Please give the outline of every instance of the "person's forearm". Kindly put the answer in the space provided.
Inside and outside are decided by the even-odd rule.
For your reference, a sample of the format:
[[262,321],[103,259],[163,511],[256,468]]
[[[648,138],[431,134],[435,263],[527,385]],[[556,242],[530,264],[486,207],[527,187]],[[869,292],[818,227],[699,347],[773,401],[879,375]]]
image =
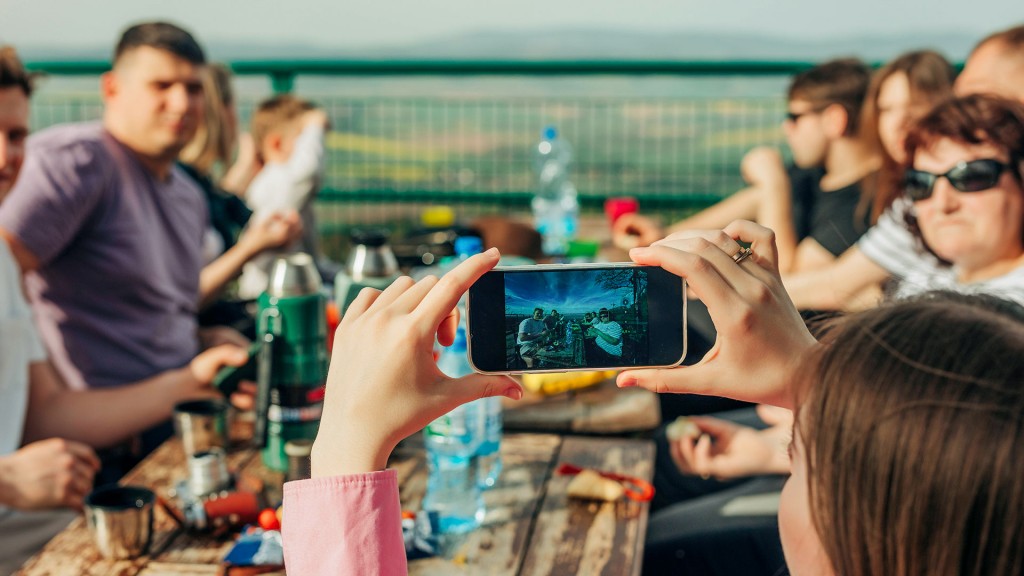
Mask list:
[[798,310],[842,310],[844,300],[853,293],[846,289],[841,281],[842,279],[835,276],[830,267],[793,274],[783,275],[783,284]]
[[757,190],[762,199],[758,202],[756,222],[774,231],[778,257],[779,270],[783,273],[789,272],[793,267],[798,241],[793,220],[793,209],[791,187],[790,181],[783,170],[775,177],[766,179],[758,184]]
[[324,128],[320,126],[307,126],[296,141],[294,150],[287,163],[288,172],[293,184],[284,192],[288,199],[288,205],[298,210],[302,208],[309,200],[313,192],[313,184],[323,165],[324,135]]
[[11,455],[0,456],[0,505],[5,506],[12,507],[17,504],[17,493],[13,485],[9,484],[9,479],[14,478],[14,473],[12,469]]
[[196,389],[189,384],[193,377],[188,367],[169,371],[138,383],[111,389],[75,391],[53,386],[39,386],[35,383],[42,378],[55,378],[52,366],[47,361],[30,365],[30,379],[33,383],[24,433],[24,444],[54,436],[82,442],[96,448],[111,446],[168,419],[175,403],[187,399],[187,391]]
[[386,576],[399,576],[407,573],[407,563],[401,525],[401,510],[396,472],[392,470],[378,472],[310,479],[286,483],[284,487],[284,517],[282,521],[285,561],[288,572],[308,576],[346,574],[370,574]]
[[752,188],[747,188],[739,191],[694,215],[673,224],[667,230],[668,234],[689,230],[716,229],[723,228],[735,220],[753,220],[757,215],[759,198],[756,190]]
[[254,256],[254,251],[243,242],[239,242],[201,270],[200,277],[200,296],[199,309],[202,310],[217,300],[226,285],[241,274],[244,264]]
[[219,183],[220,188],[243,199],[250,184],[258,172],[258,168],[255,164],[255,161],[244,161],[240,160],[231,166]]
[[789,474],[791,471],[791,461],[788,454],[788,446],[791,440],[792,434],[792,422],[784,425],[779,425],[773,426],[760,432],[766,437],[773,448],[771,459],[767,463],[763,473],[768,474]]
[[840,256],[833,265],[794,275],[783,276],[784,286],[797,308],[803,310],[843,310],[849,307],[856,307],[856,297],[871,286],[880,284],[889,277],[888,272],[869,259],[861,252],[857,246],[853,246]]
[[619,343],[620,339],[611,336],[599,330],[598,329],[598,333],[602,339],[611,344],[616,345]]

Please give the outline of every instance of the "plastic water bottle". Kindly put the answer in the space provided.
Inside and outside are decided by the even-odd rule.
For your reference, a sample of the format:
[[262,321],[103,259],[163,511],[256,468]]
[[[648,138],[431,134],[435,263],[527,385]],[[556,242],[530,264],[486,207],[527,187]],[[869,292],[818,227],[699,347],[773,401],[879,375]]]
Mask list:
[[[428,425],[424,432],[428,465],[428,482],[423,504],[424,509],[437,513],[440,532],[446,534],[467,532],[479,527],[485,512],[479,480],[479,460],[477,454],[484,437],[483,415],[480,400],[460,406]],[[438,361],[439,368],[449,377],[462,377],[472,372],[466,353],[466,332],[460,325],[453,345],[443,350]]]
[[568,143],[557,136],[557,130],[551,125],[543,130],[541,139],[534,149],[534,168],[536,176],[536,188],[532,206],[535,227],[542,236],[542,248],[545,254],[555,256],[566,255],[569,241],[575,238],[578,226],[579,208],[576,189],[567,175],[572,159],[572,150]]
[[[490,397],[475,402],[483,413],[484,425],[484,436],[478,449],[479,483],[483,490],[492,487],[496,482],[501,470],[500,445],[503,432],[503,424],[501,400],[497,397]],[[480,238],[473,236],[460,236],[454,241],[455,258],[450,264],[449,269],[472,256],[481,252],[483,247]],[[460,300],[461,319],[466,319],[466,311],[464,305],[464,300]],[[442,366],[442,371],[448,373]]]

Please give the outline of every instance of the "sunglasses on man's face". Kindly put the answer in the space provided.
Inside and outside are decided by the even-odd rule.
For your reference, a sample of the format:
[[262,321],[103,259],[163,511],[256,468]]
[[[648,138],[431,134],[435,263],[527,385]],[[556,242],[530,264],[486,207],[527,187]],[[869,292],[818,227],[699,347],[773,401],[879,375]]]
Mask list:
[[1007,169],[1009,165],[994,159],[981,159],[967,162],[961,161],[944,174],[937,174],[915,169],[906,169],[904,179],[904,189],[907,196],[913,201],[921,201],[930,198],[933,192],[934,186],[938,178],[945,177],[954,188],[961,192],[977,192],[987,190],[996,185],[1003,171]]
[[798,122],[801,117],[808,115],[818,114],[824,111],[828,106],[824,106],[815,107],[801,112],[786,111],[785,120],[794,124]]

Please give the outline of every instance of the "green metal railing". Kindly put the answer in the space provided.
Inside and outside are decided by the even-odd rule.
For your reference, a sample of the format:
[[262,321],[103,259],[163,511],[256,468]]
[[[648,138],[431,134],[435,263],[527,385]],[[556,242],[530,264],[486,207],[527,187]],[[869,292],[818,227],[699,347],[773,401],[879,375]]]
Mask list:
[[[270,77],[271,85],[259,92],[241,92],[238,99],[243,123],[259,100],[273,92],[297,88],[328,110],[333,126],[328,136],[324,187],[318,199],[318,213],[326,232],[356,222],[412,217],[425,206],[450,203],[464,219],[485,213],[527,213],[533,184],[531,149],[544,125],[553,124],[574,147],[573,177],[584,209],[597,209],[608,196],[631,195],[639,198],[642,208],[670,219],[708,204],[741,187],[739,160],[752,145],[781,142],[779,126],[785,109],[781,89],[768,95],[744,91],[746,80],[777,76],[782,87],[786,76],[812,66],[807,62],[541,61],[302,61],[235,61],[229,64],[237,75]],[[99,118],[102,109],[97,95],[43,91],[33,101],[34,130],[58,123]],[[94,76],[109,68],[106,62],[30,62],[27,67],[56,76]],[[496,89],[488,82],[496,78],[530,79],[537,91]],[[643,95],[643,84],[653,78],[672,84],[654,96]],[[637,87],[624,96],[604,87],[624,78]],[[338,85],[362,82],[364,94],[346,94]],[[372,95],[377,82],[390,82],[387,96]],[[322,83],[307,90],[304,84],[309,77]],[[545,89],[554,82],[567,93]],[[702,87],[720,85],[713,93],[705,93]],[[458,90],[437,89],[450,84]]]

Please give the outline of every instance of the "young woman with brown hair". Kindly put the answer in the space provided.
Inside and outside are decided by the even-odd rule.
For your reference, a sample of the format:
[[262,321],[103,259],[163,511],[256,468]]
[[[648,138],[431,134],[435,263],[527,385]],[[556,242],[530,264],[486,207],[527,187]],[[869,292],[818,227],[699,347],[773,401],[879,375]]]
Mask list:
[[1024,571],[1024,461],[1024,388],[1024,309],[993,297],[933,293],[915,300],[885,306],[838,321],[798,372],[799,407],[794,431],[792,476],[783,492],[778,519],[791,574],[897,575],[932,574],[1012,575]]

